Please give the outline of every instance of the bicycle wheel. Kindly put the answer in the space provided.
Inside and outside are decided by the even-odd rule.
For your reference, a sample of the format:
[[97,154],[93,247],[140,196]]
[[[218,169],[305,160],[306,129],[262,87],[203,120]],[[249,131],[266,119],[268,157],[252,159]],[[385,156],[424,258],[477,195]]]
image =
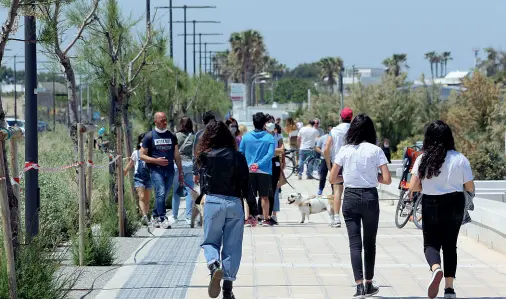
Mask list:
[[283,169],[286,179],[287,179],[294,173],[296,172],[296,165],[293,157],[285,156],[285,166],[284,171]]
[[319,181],[321,176],[321,172],[320,172],[322,160],[317,158],[315,158],[308,162],[308,165],[311,165],[312,169],[312,176],[314,179]]
[[416,201],[413,210],[413,221],[418,229],[422,229],[423,228],[422,211],[422,195],[419,193],[416,199]]
[[401,190],[400,196],[398,202],[395,215],[395,223],[398,228],[403,228],[407,223],[408,222],[411,215],[411,211],[409,211],[409,204],[407,207],[406,203],[409,199],[408,198],[408,192],[404,190]]

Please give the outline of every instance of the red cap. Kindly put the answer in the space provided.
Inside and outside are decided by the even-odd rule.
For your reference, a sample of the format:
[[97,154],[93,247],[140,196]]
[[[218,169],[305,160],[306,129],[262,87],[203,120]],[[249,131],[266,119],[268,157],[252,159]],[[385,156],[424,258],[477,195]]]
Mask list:
[[349,120],[351,121],[353,117],[353,112],[350,108],[346,107],[344,108],[343,108],[340,114],[341,118],[344,120]]

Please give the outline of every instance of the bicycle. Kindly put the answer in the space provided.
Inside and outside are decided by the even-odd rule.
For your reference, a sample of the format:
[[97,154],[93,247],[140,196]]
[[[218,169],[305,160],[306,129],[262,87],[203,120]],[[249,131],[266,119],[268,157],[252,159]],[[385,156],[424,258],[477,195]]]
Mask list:
[[400,196],[396,209],[395,218],[395,223],[398,228],[403,228],[411,218],[418,229],[422,229],[423,220],[422,213],[422,197],[421,193],[417,192],[413,193],[413,200],[410,200],[409,196],[409,192],[406,190],[402,190]]
[[[288,150],[285,150],[285,165],[284,174],[287,179],[293,175],[294,173],[298,173],[300,168],[298,164],[295,160],[294,154],[298,150],[292,149]],[[318,181],[320,177],[320,166],[322,162],[321,159],[316,156],[316,152],[312,149],[312,153],[304,160],[303,165],[307,165],[305,166],[313,170],[312,173],[312,177]]]
[[398,203],[396,208],[395,219],[396,226],[399,228],[403,228],[411,218],[417,228],[422,229],[422,198],[421,193],[415,192],[413,194],[413,201],[409,197],[409,182],[411,178],[411,173],[415,160],[421,153],[420,147],[416,146],[407,147],[403,161],[403,174],[399,184],[400,194]]

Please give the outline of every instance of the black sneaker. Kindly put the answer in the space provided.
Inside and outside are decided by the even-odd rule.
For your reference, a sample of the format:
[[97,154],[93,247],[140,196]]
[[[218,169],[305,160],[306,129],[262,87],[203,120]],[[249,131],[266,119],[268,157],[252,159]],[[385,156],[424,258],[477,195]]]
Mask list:
[[379,293],[379,287],[372,282],[366,282],[365,285],[365,295],[367,296],[371,296],[375,295]]
[[433,271],[431,279],[427,289],[428,293],[428,297],[431,299],[436,298],[439,291],[439,286],[441,281],[443,277],[443,272],[441,268],[438,268]]
[[228,280],[224,280],[223,285],[223,299],[235,299],[235,297],[232,291],[233,287],[233,282]]
[[271,218],[268,219],[263,221],[262,224],[264,226],[273,226],[275,223],[275,221]]
[[217,262],[214,263],[208,266],[208,267],[210,271],[210,277],[211,275],[210,282],[208,288],[208,294],[210,298],[217,298],[221,292],[221,288],[220,283],[223,277],[223,271],[220,267],[220,264]]
[[360,284],[356,285],[356,292],[353,296],[352,298],[357,299],[361,299],[365,298],[365,289],[363,284]]
[[456,294],[453,288],[445,288],[444,293],[444,298],[457,298],[456,295]]

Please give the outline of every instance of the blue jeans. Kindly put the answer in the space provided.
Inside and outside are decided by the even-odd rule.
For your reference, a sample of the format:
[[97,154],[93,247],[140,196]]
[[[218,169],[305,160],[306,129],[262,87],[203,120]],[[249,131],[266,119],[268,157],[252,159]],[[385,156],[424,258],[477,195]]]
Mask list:
[[165,203],[173,183],[174,174],[174,170],[165,170],[158,168],[152,168],[151,171],[151,178],[155,191],[155,203],[153,211],[153,217],[159,217],[161,222],[165,219],[166,211],[166,207]]
[[[185,215],[186,219],[190,219],[191,217],[192,205],[192,201],[191,190],[188,186],[194,189],[194,183],[193,179],[192,166],[183,166],[184,180],[186,189],[188,194],[186,197],[186,211]],[[174,218],[178,219],[178,213],[181,199],[179,195],[175,194],[180,184],[178,176],[174,176],[173,187],[172,210]],[[178,172],[177,166],[175,173],[179,173]]]
[[[299,163],[299,176],[303,176],[302,175],[304,168],[304,163],[306,159],[310,156],[313,151],[314,150],[300,150]],[[310,166],[310,164],[309,163],[306,172],[307,176],[310,177],[312,176],[312,170]]]
[[273,212],[280,212],[280,204],[279,193],[279,189],[276,185],[276,187],[274,195],[274,201]]
[[242,202],[239,198],[228,196],[210,194],[206,196],[204,207],[204,240],[202,246],[208,265],[220,260],[220,248],[221,250],[221,262],[224,273],[224,280],[234,281],[238,272],[242,256],[242,249],[244,226],[244,214]]

